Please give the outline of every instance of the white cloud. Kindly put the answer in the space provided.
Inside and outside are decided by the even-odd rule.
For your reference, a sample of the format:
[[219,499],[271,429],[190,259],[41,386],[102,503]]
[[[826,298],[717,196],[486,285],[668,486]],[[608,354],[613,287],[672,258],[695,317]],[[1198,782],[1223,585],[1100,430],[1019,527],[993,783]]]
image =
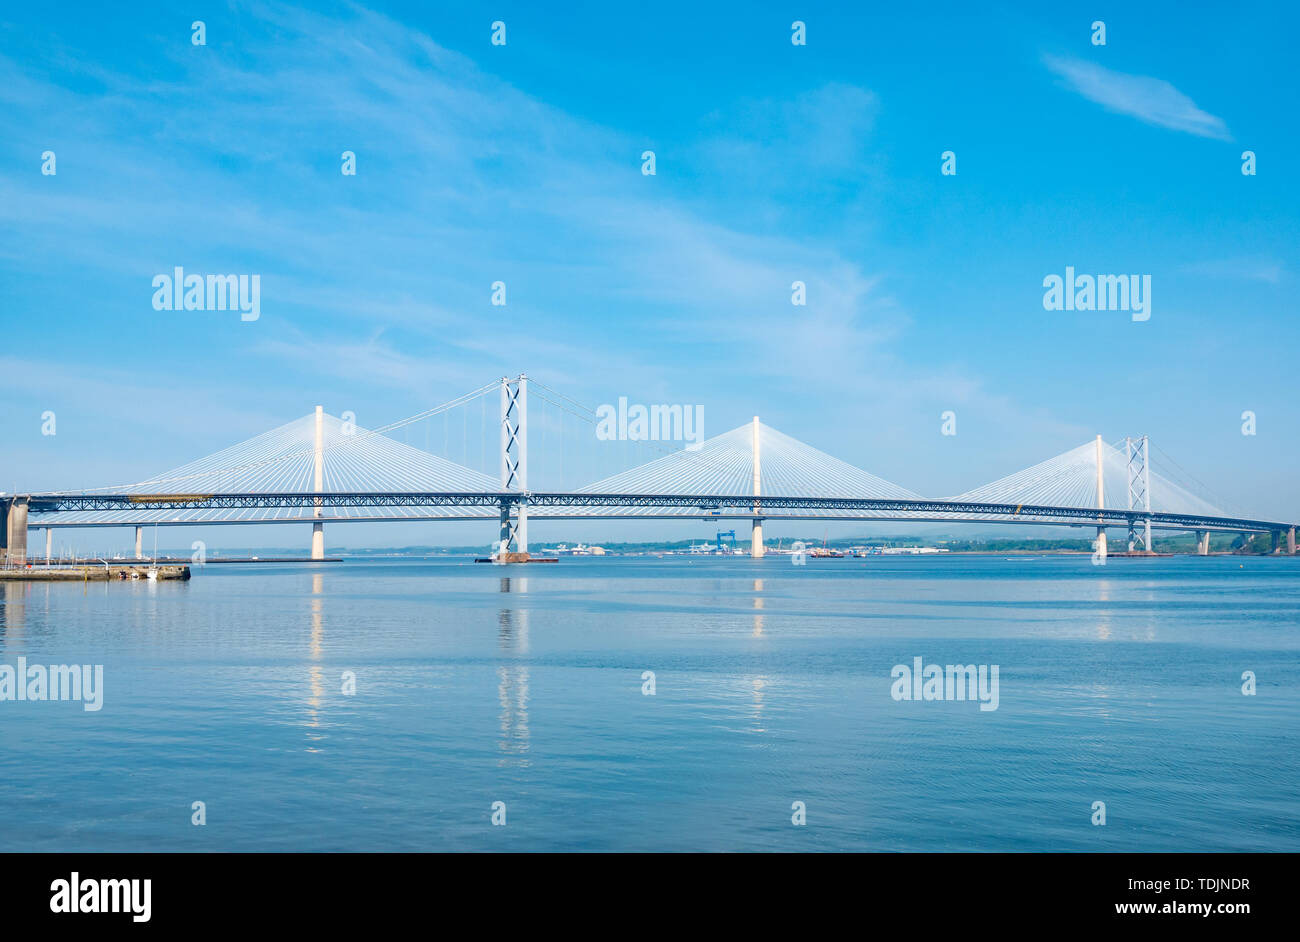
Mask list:
[[1202,110],[1188,97],[1171,84],[1161,79],[1118,72],[1078,59],[1046,56],[1044,60],[1048,68],[1084,97],[1114,112],[1129,115],[1149,124],[1218,140],[1232,140],[1224,120]]

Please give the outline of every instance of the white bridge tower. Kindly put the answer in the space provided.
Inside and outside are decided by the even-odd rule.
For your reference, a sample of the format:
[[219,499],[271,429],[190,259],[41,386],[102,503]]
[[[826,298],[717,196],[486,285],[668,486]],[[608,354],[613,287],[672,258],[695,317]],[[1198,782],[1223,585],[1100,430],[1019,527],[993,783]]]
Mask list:
[[[499,563],[507,562],[509,553],[527,553],[527,379],[523,373],[513,380],[505,377],[500,380],[501,398],[501,484],[503,492],[517,492],[517,497],[503,498],[500,503],[500,535],[495,559]],[[515,509],[515,516],[510,515],[512,503]]]

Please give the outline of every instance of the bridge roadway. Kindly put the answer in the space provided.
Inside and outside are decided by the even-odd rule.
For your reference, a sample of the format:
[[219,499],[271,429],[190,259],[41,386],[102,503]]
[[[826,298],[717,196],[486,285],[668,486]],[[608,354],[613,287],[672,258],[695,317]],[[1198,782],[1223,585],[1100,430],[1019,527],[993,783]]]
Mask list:
[[[360,516],[324,516],[328,508],[491,508],[498,511],[523,504],[546,519],[655,518],[653,513],[627,514],[627,510],[699,510],[704,518],[882,520],[933,522],[984,522],[1125,527],[1149,519],[1152,529],[1197,531],[1280,532],[1292,530],[1296,524],[1252,519],[1129,510],[944,500],[732,495],[619,494],[500,491],[496,492],[321,492],[174,494],[33,494],[27,500],[30,514],[117,511],[308,509],[312,516],[229,520],[195,520],[115,519],[101,523],[71,522],[67,526],[190,525],[326,522],[381,522],[448,519],[448,515]],[[62,526],[57,520],[42,520],[32,526]],[[679,513],[658,515],[678,519],[694,515]],[[833,518],[814,511],[835,512]]]

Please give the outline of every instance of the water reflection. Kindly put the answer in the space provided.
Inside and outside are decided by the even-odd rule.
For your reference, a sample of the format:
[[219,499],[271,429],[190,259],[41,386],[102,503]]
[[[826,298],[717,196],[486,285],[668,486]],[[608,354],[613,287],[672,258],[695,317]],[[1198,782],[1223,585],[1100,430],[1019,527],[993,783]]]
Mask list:
[[[1112,634],[1110,612],[1108,608],[1099,608],[1097,613],[1096,634],[1098,640],[1109,640]],[[1103,604],[1111,602],[1111,581],[1103,578],[1097,582],[1097,602]]]
[[[527,756],[530,744],[528,708],[529,688],[529,667],[525,664],[502,665],[497,668],[499,705],[500,709],[498,750],[502,753],[501,766],[516,765],[524,768],[529,764]],[[498,645],[503,655],[514,657],[528,654],[528,611],[503,608],[498,612]],[[509,578],[502,578],[502,592],[509,591]],[[516,579],[521,585],[518,591],[526,591],[526,579]]]
[[528,591],[528,579],[525,577],[513,577],[506,576],[500,578],[500,586],[499,591],[502,593],[511,593],[526,594]]
[[[309,658],[312,663],[309,669],[309,679],[310,695],[308,699],[308,719],[307,726],[311,729],[319,729],[321,725],[320,716],[320,708],[324,695],[323,668],[320,663],[322,651],[323,629],[323,573],[313,573],[311,587],[312,596],[310,608],[311,614],[311,627],[309,651]],[[317,742],[323,740],[323,734],[308,732],[307,737],[310,742]],[[318,748],[309,745],[307,752],[320,752]]]
[[0,610],[0,640],[7,644],[22,640],[25,621],[25,614],[27,585],[22,582],[5,581],[4,586],[4,606]]
[[765,689],[770,682],[768,677],[764,675],[755,675],[751,680],[752,711],[751,716],[753,723],[753,732],[766,732],[762,722],[765,703]]

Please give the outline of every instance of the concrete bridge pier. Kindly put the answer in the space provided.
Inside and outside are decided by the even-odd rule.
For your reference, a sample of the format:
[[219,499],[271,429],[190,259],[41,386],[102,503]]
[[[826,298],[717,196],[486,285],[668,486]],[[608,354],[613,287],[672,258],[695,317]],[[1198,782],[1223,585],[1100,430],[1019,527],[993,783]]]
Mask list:
[[1288,555],[1295,555],[1296,553],[1295,527],[1294,526],[1287,529],[1287,551]]
[[1097,532],[1095,558],[1100,561],[1104,562],[1108,556],[1108,548],[1106,528],[1098,526]]
[[314,522],[312,530],[311,551],[311,560],[324,560],[325,556],[325,548],[323,526],[323,522]]
[[1135,553],[1140,543],[1143,551],[1148,553],[1152,552],[1150,517],[1139,518],[1129,518],[1128,529],[1127,548],[1129,553]]
[[763,518],[754,518],[752,522],[751,543],[751,558],[761,558],[765,556],[765,548],[763,534]]
[[0,552],[6,565],[25,565],[27,557],[28,531],[28,498],[17,496],[3,500],[4,515],[3,526],[0,526],[0,539],[3,543],[0,547]]
[[135,559],[143,559],[143,526],[135,526]]
[[526,554],[528,550],[527,521],[527,499],[522,499],[517,502],[515,532],[513,551]]
[[[500,525],[498,542],[492,558],[495,563],[522,562],[528,561],[527,527],[527,504],[525,498],[521,497],[516,500],[502,499],[499,503],[499,519]],[[512,519],[511,504],[515,505],[515,515]]]
[[1280,553],[1282,531],[1275,530],[1270,532],[1271,540],[1271,546],[1270,550],[1271,554],[1276,554]]
[[507,560],[507,555],[511,550],[512,535],[511,528],[511,515],[510,502],[502,499],[499,503],[499,537],[497,547],[493,556],[495,563],[504,564]]
[[1210,535],[1208,531],[1201,531],[1196,531],[1197,549],[1197,555],[1204,556],[1209,556]]
[[48,564],[52,557],[52,547],[53,529],[50,527],[46,527],[45,532],[46,543],[45,556],[47,564]]

